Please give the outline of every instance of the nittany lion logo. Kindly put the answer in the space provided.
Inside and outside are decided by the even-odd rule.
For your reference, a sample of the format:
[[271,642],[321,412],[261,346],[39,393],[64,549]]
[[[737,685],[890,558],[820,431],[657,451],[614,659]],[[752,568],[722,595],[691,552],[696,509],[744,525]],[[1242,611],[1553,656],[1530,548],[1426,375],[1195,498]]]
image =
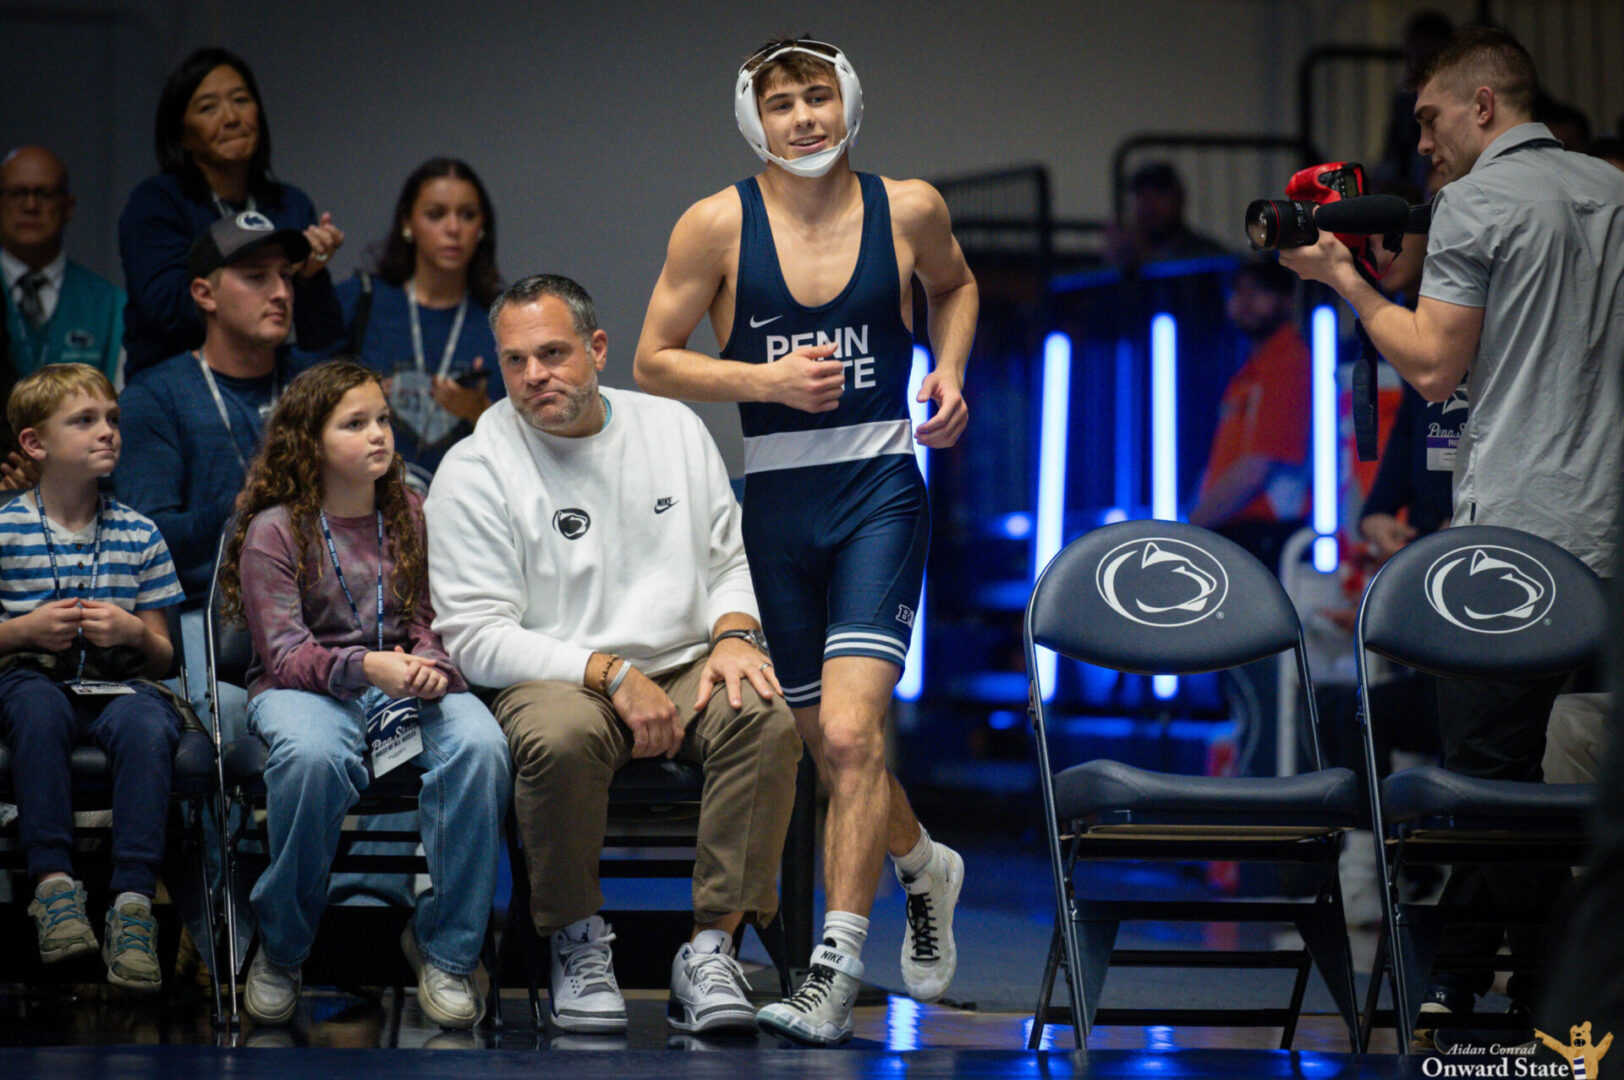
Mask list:
[[263,214],[254,210],[247,210],[238,214],[235,219],[237,226],[245,230],[258,231],[275,231],[275,225]]
[[1455,549],[1437,559],[1428,569],[1424,579],[1426,598],[1433,609],[1450,624],[1474,632],[1499,634],[1517,632],[1540,622],[1552,608],[1556,585],[1548,569],[1535,558],[1515,549],[1493,545],[1474,545]]
[[591,523],[590,517],[586,511],[578,508],[566,508],[556,511],[552,520],[554,528],[567,539],[572,540],[580,538],[588,531]]
[[1171,538],[1145,538],[1119,545],[1102,558],[1096,573],[1096,585],[1105,602],[1121,616],[1144,625],[1159,627],[1179,627],[1200,621],[1215,613],[1227,597],[1228,579],[1222,564],[1205,549]]

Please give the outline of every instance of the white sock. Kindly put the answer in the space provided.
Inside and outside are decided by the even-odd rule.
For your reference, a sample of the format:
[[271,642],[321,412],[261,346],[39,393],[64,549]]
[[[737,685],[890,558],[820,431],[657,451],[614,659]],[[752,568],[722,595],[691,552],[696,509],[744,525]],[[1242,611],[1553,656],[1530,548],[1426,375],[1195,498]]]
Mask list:
[[116,896],[112,905],[113,911],[121,911],[126,903],[135,903],[150,910],[151,904],[151,898],[141,893],[130,891],[125,891]]
[[919,837],[912,849],[901,857],[891,856],[896,868],[905,876],[916,877],[925,872],[935,852],[934,846],[926,829],[921,824]]
[[868,918],[848,912],[831,910],[826,913],[823,936],[827,943],[831,941],[837,950],[854,959],[859,959],[866,940],[869,924]]

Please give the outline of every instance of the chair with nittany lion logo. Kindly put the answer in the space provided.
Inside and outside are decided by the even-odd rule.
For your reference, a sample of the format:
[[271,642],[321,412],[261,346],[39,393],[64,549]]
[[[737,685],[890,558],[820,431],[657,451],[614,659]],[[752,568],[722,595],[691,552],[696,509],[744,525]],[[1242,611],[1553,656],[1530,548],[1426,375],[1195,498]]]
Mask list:
[[[1602,653],[1607,618],[1601,582],[1581,560],[1546,540],[1509,528],[1472,526],[1442,530],[1408,545],[1384,565],[1371,582],[1359,610],[1357,630],[1361,699],[1368,702],[1369,653],[1437,676],[1470,679],[1529,680],[1559,675],[1594,663]],[[1389,973],[1401,1048],[1410,1046],[1428,978],[1435,964],[1448,971],[1532,970],[1541,958],[1533,956],[1437,957],[1445,924],[1511,925],[1542,922],[1550,913],[1482,904],[1462,908],[1404,902],[1399,887],[1404,870],[1421,865],[1573,866],[1584,858],[1588,814],[1596,785],[1485,779],[1425,766],[1392,774],[1370,789],[1385,918],[1363,1020],[1364,1032],[1387,1017],[1374,1008],[1383,970]],[[1370,718],[1360,714],[1368,777],[1376,776]],[[1474,1028],[1488,1027],[1483,1014],[1469,1014],[1463,1022]],[[1449,1017],[1429,1014],[1437,1027],[1450,1026]]]
[[[1172,521],[1137,521],[1098,528],[1069,544],[1042,570],[1026,610],[1024,640],[1057,916],[1029,1045],[1036,1048],[1046,1022],[1065,1022],[1051,1004],[1057,973],[1064,968],[1071,1001],[1069,1018],[1080,1049],[1096,1023],[1281,1027],[1283,1049],[1292,1043],[1312,967],[1318,966],[1355,1047],[1358,1040],[1356,992],[1337,869],[1343,832],[1358,826],[1357,777],[1348,768],[1323,769],[1317,719],[1299,618],[1279,582],[1253,555],[1216,533]],[[1278,777],[1213,777],[1159,772],[1100,758],[1054,771],[1048,734],[1051,721],[1039,675],[1039,648],[1126,673],[1187,675],[1224,670],[1292,651],[1305,694],[1303,742],[1316,771]],[[1106,900],[1081,895],[1079,864],[1154,861],[1198,862],[1216,860],[1300,866],[1312,880],[1312,900]],[[1156,1009],[1100,1009],[1100,996],[1109,964],[1185,968],[1272,968],[1296,971],[1292,995],[1286,1008]],[[1121,921],[1255,922],[1295,925],[1306,947],[1280,950],[1118,950],[1114,946]]]

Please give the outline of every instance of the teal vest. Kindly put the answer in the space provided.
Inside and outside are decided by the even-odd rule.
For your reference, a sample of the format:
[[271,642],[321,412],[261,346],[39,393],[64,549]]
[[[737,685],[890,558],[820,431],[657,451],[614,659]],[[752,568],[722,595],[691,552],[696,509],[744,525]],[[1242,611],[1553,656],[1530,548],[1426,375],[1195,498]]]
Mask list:
[[70,260],[66,266],[57,304],[45,326],[35,331],[11,302],[6,303],[7,326],[10,334],[12,363],[19,378],[48,363],[84,363],[101,369],[110,380],[115,378],[123,337],[124,292],[108,281]]

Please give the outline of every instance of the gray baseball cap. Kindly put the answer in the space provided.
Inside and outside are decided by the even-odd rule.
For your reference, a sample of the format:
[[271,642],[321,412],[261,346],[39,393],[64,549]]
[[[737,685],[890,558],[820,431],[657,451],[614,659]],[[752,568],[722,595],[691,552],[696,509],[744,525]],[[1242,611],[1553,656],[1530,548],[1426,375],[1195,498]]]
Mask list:
[[218,220],[196,238],[188,254],[187,265],[192,277],[205,277],[220,268],[236,262],[269,244],[278,244],[291,263],[301,263],[310,255],[310,244],[301,231],[289,228],[280,229],[265,215],[256,210],[247,210]]

